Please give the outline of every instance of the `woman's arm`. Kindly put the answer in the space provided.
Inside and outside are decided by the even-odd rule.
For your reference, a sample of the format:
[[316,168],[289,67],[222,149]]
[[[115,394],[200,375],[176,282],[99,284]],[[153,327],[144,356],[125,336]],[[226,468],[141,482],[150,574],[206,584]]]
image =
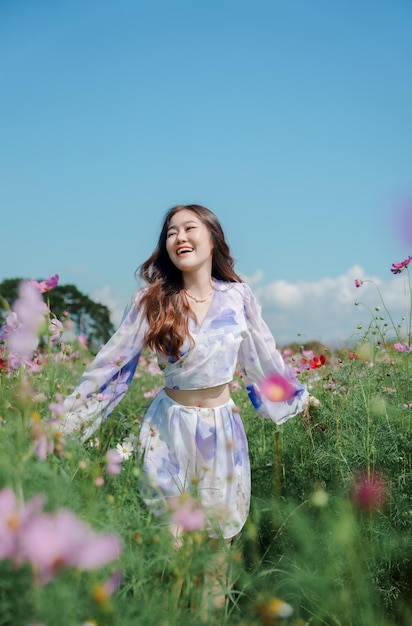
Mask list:
[[[293,374],[283,359],[276,346],[275,340],[261,315],[261,309],[249,287],[244,283],[245,292],[244,309],[247,326],[247,335],[243,340],[240,348],[239,359],[245,385],[252,403],[260,415],[280,424],[302,412],[308,404],[309,396],[307,389]],[[260,387],[261,382],[272,374],[279,374],[292,383],[296,390],[294,396],[286,401],[274,402],[265,397],[262,393]]]
[[87,440],[109,415],[124,396],[134,376],[135,371],[141,352],[144,347],[144,338],[146,330],[146,320],[138,305],[140,289],[127,306],[121,323],[118,329],[111,338],[101,349],[85,370],[74,390],[64,401],[64,412],[60,421],[60,429],[63,433],[79,436],[82,441]]

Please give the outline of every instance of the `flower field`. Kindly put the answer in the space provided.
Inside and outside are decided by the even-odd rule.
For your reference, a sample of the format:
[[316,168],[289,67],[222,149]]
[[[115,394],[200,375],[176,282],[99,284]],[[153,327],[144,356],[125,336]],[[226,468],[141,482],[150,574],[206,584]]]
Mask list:
[[[70,336],[70,319],[56,320],[47,305],[47,292],[57,284],[57,275],[44,282],[25,281],[1,332],[0,355],[0,626],[178,626],[183,625],[298,626],[409,626],[412,622],[412,366],[411,317],[394,321],[384,304],[384,295],[377,291],[378,313],[372,312],[369,327],[356,329],[356,340],[347,346],[332,349],[318,344],[283,348],[283,356],[321,404],[279,427],[257,416],[238,377],[232,384],[232,395],[240,411],[248,437],[252,470],[252,505],[248,522],[224,557],[230,564],[230,579],[219,581],[226,596],[225,608],[216,610],[208,600],[208,575],[214,559],[204,528],[205,514],[192,494],[185,494],[171,505],[170,519],[186,528],[182,542],[177,548],[163,520],[152,516],[140,499],[138,487],[140,469],[136,457],[141,416],[163,381],[152,354],[145,352],[126,397],[89,441],[83,444],[58,432],[62,401],[72,389],[92,356],[83,337]],[[409,259],[392,265],[393,280],[404,280],[410,297]],[[280,393],[276,381],[268,381],[270,395]],[[354,289],[359,297],[366,281],[356,280]]]

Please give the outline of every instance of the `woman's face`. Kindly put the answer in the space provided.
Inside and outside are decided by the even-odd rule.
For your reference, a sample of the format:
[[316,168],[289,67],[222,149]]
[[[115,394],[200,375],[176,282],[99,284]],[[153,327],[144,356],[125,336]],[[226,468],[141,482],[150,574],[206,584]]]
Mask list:
[[173,215],[169,224],[166,237],[166,249],[173,264],[182,272],[196,272],[201,269],[205,269],[211,273],[212,263],[212,254],[213,248],[210,233],[207,227],[197,216],[194,212],[187,209],[182,209]]

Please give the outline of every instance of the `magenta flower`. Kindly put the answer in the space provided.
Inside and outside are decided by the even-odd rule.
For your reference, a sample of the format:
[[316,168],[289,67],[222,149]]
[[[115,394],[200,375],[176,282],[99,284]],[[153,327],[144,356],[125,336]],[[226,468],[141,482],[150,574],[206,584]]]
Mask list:
[[295,396],[296,389],[292,382],[279,374],[272,374],[262,381],[260,386],[262,394],[272,402],[281,402],[286,401]]
[[168,503],[169,507],[172,512],[172,518],[173,522],[185,531],[192,531],[204,528],[206,520],[205,514],[198,501],[192,496],[186,492],[179,496],[171,498]]
[[386,483],[380,475],[376,473],[371,473],[370,475],[366,474],[361,476],[356,480],[351,492],[352,500],[359,510],[375,510],[380,508],[387,502],[388,492]]
[[412,256],[408,256],[408,258],[401,262],[396,262],[392,264],[391,271],[394,274],[398,274],[405,270],[408,266],[412,259]]
[[362,286],[363,282],[361,279],[355,279],[354,282],[355,282],[355,286],[356,288],[360,288]]

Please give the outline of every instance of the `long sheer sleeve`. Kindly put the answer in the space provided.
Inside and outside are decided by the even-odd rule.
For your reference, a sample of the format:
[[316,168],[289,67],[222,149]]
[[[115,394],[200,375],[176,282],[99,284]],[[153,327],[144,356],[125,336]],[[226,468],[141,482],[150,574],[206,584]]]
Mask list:
[[118,329],[110,339],[101,349],[85,370],[73,392],[65,400],[63,406],[63,414],[60,420],[60,429],[63,433],[76,435],[83,441],[87,440],[110,414],[124,396],[133,378],[140,355],[144,347],[144,338],[146,330],[146,319],[139,307],[139,296],[143,291],[139,289],[127,306]]
[[[247,326],[247,333],[241,344],[239,354],[239,362],[247,392],[254,407],[261,416],[270,419],[278,424],[282,423],[302,412],[309,398],[308,391],[293,374],[283,359],[276,346],[275,340],[262,317],[261,309],[249,287],[245,284],[245,314]],[[273,374],[279,374],[291,381],[296,389],[295,395],[289,401],[274,402],[265,397],[261,392],[260,381]]]

